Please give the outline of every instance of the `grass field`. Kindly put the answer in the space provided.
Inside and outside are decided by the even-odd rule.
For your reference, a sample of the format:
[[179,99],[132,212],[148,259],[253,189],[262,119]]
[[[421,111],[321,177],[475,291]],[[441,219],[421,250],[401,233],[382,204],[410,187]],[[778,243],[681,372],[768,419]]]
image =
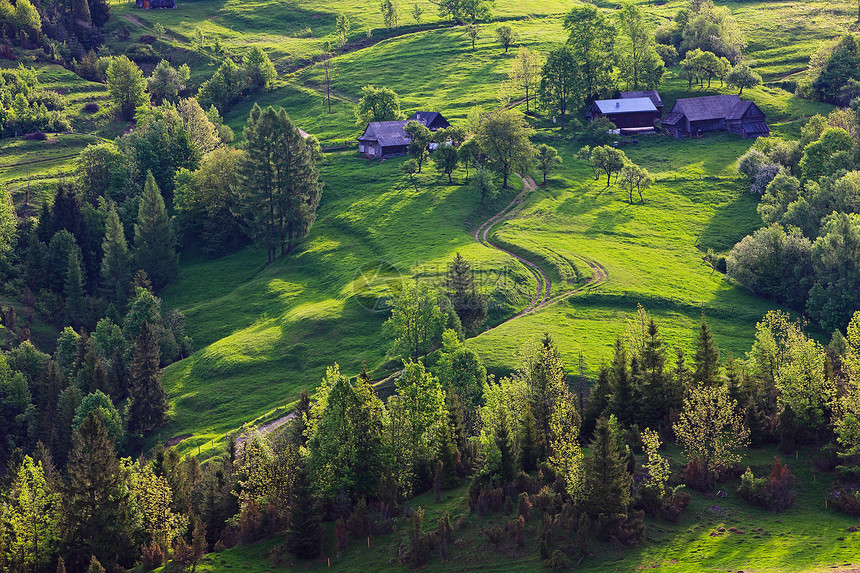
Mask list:
[[[678,523],[647,519],[645,541],[636,548],[597,544],[577,568],[572,562],[570,568],[602,573],[623,573],[642,570],[676,573],[695,571],[753,571],[757,573],[781,573],[839,571],[858,565],[860,533],[847,531],[857,520],[825,507],[824,501],[831,484],[828,474],[815,474],[809,469],[815,450],[805,450],[787,460],[772,448],[749,452],[743,464],[751,467],[757,476],[769,473],[775,455],[787,463],[797,478],[798,501],[793,508],[783,513],[773,514],[748,504],[736,495],[739,479],[717,484],[727,497],[707,495],[691,490],[692,502]],[[449,561],[441,562],[437,550],[422,571],[526,571],[547,570],[540,561],[538,549],[540,519],[537,509],[526,525],[525,547],[518,547],[510,535],[498,544],[489,543],[482,529],[492,525],[503,526],[506,518],[502,512],[483,518],[469,512],[465,499],[466,489],[444,492],[442,501],[436,503],[431,492],[415,498],[410,505],[425,508],[425,526],[427,530],[435,529],[437,520],[447,512],[456,528]],[[297,561],[279,549],[282,538],[206,556],[197,570],[206,572],[227,570],[242,572],[293,570],[310,571],[403,571],[408,569],[394,560],[402,532],[373,538],[369,549],[365,541],[354,541],[344,553],[336,554],[334,535],[330,527],[326,540],[325,559],[318,562]],[[672,461],[673,468],[679,468],[683,460],[678,450],[669,449],[665,455]],[[561,534],[557,541],[561,546],[572,542],[572,537]],[[401,518],[396,525],[402,531],[403,523]]]

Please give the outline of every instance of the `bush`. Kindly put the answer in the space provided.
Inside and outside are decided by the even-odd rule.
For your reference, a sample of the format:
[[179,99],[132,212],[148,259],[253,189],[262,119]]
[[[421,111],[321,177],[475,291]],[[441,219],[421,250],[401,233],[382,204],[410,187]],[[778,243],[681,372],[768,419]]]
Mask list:
[[831,504],[839,511],[855,517],[860,517],[860,491],[854,490],[849,490],[844,488],[831,493]]
[[769,479],[756,478],[749,467],[741,478],[741,485],[738,489],[738,494],[749,503],[776,512],[784,511],[792,506],[796,500],[797,496],[795,488],[796,481],[788,466],[776,459]]
[[151,571],[161,566],[164,562],[164,554],[161,547],[157,544],[153,543],[143,549],[141,558],[144,571]]
[[496,544],[500,543],[504,537],[504,529],[500,526],[487,526],[483,531],[486,536],[491,543]]
[[155,63],[159,59],[152,47],[152,46],[145,44],[135,44],[128,48],[125,55],[131,60],[136,63]]
[[710,477],[705,470],[700,458],[693,458],[688,463],[683,472],[683,481],[685,485],[699,491],[706,492],[710,490],[712,486]]
[[28,140],[39,141],[43,141],[47,139],[47,135],[41,130],[38,130],[24,135],[24,139]]
[[144,44],[151,45],[155,42],[157,38],[153,35],[147,34],[143,34],[145,35],[140,36],[139,41]]
[[95,113],[99,111],[100,107],[98,103],[94,102],[88,102],[83,106],[82,110],[87,113]]
[[691,497],[687,492],[681,491],[674,491],[671,495],[667,496],[661,509],[661,517],[665,520],[671,522],[675,522],[679,521],[682,514],[690,504]]

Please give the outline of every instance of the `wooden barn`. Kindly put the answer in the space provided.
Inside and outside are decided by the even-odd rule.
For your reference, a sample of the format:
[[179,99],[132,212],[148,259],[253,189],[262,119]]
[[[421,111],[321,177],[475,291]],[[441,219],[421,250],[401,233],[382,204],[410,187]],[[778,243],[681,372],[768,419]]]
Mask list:
[[738,95],[721,95],[679,99],[661,123],[674,137],[691,137],[714,131],[729,131],[745,138],[768,136],[770,133],[764,112],[751,101],[741,101]]
[[663,114],[664,105],[660,96],[656,90],[647,90],[645,91],[621,92],[619,97],[622,99],[632,99],[646,97],[650,99],[658,111],[660,118]]
[[153,9],[160,8],[164,9],[171,8],[176,8],[176,4],[175,0],[136,0],[136,7],[142,9]]
[[654,128],[655,121],[661,117],[650,97],[605,100],[598,100],[593,103],[587,116],[589,120],[593,121],[601,117],[606,117],[620,129],[646,130]]
[[359,152],[370,157],[385,158],[406,154],[410,139],[404,128],[409,121],[417,121],[425,125],[432,131],[449,127],[449,123],[440,112],[423,112],[419,111],[407,120],[403,120],[376,122],[370,122],[362,135],[358,138]]

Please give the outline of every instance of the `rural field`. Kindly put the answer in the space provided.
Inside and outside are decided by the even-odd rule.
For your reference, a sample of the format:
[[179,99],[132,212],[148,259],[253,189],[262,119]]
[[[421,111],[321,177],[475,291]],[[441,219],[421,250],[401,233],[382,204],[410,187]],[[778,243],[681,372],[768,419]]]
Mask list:
[[[536,570],[818,572],[860,570],[860,316],[854,283],[860,247],[860,22],[855,2],[759,0],[741,1],[470,0],[479,13],[444,16],[439,5],[467,6],[467,0],[177,0],[175,9],[138,10],[134,2],[108,3],[110,16],[96,26],[102,0],[73,0],[91,23],[58,42],[44,2],[30,4],[42,29],[25,31],[27,0],[17,0],[14,16],[1,12],[0,56],[0,110],[0,414],[3,423],[0,482],[0,570],[69,571],[135,571],[532,571]],[[595,97],[583,86],[564,116],[554,96],[537,97],[541,78],[553,89],[547,61],[582,30],[564,23],[569,12],[618,26],[617,53],[627,51],[625,19],[635,12],[661,70],[662,131],[628,136],[592,129],[585,115]],[[675,138],[664,128],[676,100],[739,93],[731,72],[748,64],[755,76],[740,94],[764,113],[771,138],[747,139],[727,130]],[[430,155],[411,142],[384,160],[358,151],[368,121],[406,119],[418,111],[441,113],[452,125]],[[720,73],[700,65],[692,77],[693,32],[675,33],[679,50],[659,40],[710,17],[719,22],[700,37],[701,47],[721,34],[745,39]],[[504,117],[521,129],[530,161],[510,160],[509,187],[500,188],[511,139],[495,157],[486,125]],[[103,452],[89,467],[114,467],[114,484],[91,508],[71,491],[83,482],[85,451]],[[540,59],[529,101],[511,78],[523,45]],[[25,115],[66,119],[66,129],[2,130]],[[613,95],[628,88],[629,61],[606,54]],[[396,113],[369,109],[370,86],[389,88],[398,97]],[[44,522],[27,529],[22,489],[42,497]],[[458,292],[477,304],[481,317],[473,328],[454,300]],[[467,287],[457,292],[454,260],[468,260]],[[597,151],[623,154],[623,164],[600,168]],[[634,167],[648,176],[638,192],[625,180]],[[294,196],[264,199],[284,178]],[[545,171],[536,158],[547,145],[557,157]],[[758,194],[749,168],[771,173]],[[517,35],[507,50],[496,35],[506,25]],[[19,85],[31,65],[38,85]],[[450,152],[456,165],[445,172],[440,155]],[[158,73],[176,85],[162,94]]]

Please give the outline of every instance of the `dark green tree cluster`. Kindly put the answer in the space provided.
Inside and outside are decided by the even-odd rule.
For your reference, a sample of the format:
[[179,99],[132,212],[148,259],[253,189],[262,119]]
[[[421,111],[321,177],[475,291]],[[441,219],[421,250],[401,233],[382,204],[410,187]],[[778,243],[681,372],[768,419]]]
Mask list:
[[66,102],[60,94],[40,88],[35,69],[22,67],[16,70],[10,69],[0,70],[0,138],[29,134],[40,130],[46,132],[65,132],[71,129],[65,110]]
[[240,98],[247,93],[268,88],[277,77],[277,72],[267,54],[259,46],[254,46],[246,53],[241,65],[237,65],[232,59],[227,58],[213,75],[200,86],[197,97],[202,107],[207,108],[214,106],[222,113],[226,112]]

